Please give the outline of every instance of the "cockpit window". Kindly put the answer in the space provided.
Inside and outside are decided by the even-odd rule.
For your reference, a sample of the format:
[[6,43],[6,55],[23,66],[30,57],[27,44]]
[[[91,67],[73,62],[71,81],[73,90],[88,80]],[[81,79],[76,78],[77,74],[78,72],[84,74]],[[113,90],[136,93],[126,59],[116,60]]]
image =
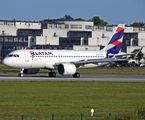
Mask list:
[[11,54],[7,57],[13,57],[13,54]]
[[19,55],[17,54],[12,54],[8,55],[8,57],[19,57]]

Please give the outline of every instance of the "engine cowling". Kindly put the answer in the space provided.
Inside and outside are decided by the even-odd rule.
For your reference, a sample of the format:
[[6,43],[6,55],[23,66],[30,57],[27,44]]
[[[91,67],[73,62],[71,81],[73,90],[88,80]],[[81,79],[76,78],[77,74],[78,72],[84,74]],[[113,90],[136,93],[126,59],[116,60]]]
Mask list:
[[24,69],[23,72],[25,74],[37,74],[39,71],[39,69],[31,68],[33,69]]
[[72,75],[76,73],[76,66],[74,64],[66,63],[62,63],[64,64],[59,64],[57,70],[59,74],[64,75]]

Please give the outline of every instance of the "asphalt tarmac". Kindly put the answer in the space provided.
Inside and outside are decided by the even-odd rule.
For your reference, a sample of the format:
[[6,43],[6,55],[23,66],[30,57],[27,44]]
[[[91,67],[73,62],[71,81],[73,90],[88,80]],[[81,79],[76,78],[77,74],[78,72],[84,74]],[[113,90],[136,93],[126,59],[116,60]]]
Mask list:
[[145,75],[115,75],[99,74],[81,74],[80,78],[74,78],[71,76],[62,76],[58,74],[54,78],[52,77],[48,77],[48,74],[46,73],[38,73],[40,74],[30,75],[25,75],[22,77],[18,77],[18,75],[16,74],[0,74],[0,81],[106,81],[123,82],[145,82]]

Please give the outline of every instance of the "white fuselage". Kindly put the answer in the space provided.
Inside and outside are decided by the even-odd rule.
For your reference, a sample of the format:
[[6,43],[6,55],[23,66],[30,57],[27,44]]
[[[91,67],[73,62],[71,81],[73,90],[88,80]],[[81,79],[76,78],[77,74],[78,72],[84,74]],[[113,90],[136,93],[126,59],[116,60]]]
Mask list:
[[[38,68],[55,69],[54,65],[57,63],[73,62],[78,61],[90,59],[101,59],[106,57],[106,52],[104,51],[83,51],[65,50],[37,50],[29,49],[27,50],[17,50],[12,52],[3,60],[3,64],[4,64],[9,67],[19,68],[23,68],[27,69],[32,68]],[[81,68],[88,68],[97,67],[99,66],[98,62],[97,64],[85,64],[84,66],[78,67]]]

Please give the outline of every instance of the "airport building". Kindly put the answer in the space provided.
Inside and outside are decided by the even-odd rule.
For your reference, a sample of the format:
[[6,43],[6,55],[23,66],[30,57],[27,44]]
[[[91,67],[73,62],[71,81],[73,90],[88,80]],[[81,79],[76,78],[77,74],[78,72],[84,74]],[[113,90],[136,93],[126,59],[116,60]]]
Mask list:
[[[42,27],[45,26],[46,26],[44,30],[43,28],[42,31],[43,35],[41,36],[36,36],[36,44],[35,48],[36,47],[40,45],[43,45],[48,47],[49,49],[52,46],[57,46],[52,49],[73,49],[73,45],[88,45],[88,38],[91,38],[92,36],[92,34],[93,22],[88,21],[84,21],[79,19],[77,20],[65,20],[61,21],[57,20],[45,20],[45,23],[43,23]],[[31,46],[30,44],[29,48]]]
[[28,47],[28,41],[33,40],[33,36],[41,36],[42,34],[41,23],[37,22],[25,21],[11,20],[13,21],[5,20],[0,20],[0,57],[4,57],[5,56],[9,53],[14,50],[25,48],[27,45]]
[[[38,49],[66,49],[73,50],[71,49],[78,50],[99,50],[103,48],[107,43],[117,26],[113,25],[99,26],[94,26],[94,23],[91,21],[86,21],[82,19],[74,19],[69,17],[62,20],[51,20],[49,19],[41,21],[42,22],[23,21],[14,20],[10,21],[4,20],[0,20],[0,56],[2,57],[6,55],[10,52],[17,49],[21,49],[27,46],[29,47],[27,48]],[[125,27],[124,40],[123,39],[122,51],[125,52],[130,53],[135,49],[142,48],[140,47],[145,47],[145,27]],[[145,49],[143,49],[142,53],[145,53]]]

